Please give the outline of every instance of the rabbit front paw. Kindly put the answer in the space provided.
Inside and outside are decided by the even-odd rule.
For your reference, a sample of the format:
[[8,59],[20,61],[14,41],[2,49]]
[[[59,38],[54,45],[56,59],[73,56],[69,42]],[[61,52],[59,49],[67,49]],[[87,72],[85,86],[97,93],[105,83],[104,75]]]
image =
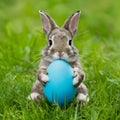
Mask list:
[[84,77],[84,72],[78,68],[73,68],[74,73],[73,76],[74,80],[73,78],[73,86],[78,87],[81,82],[83,81]]
[[47,74],[42,73],[40,74],[41,78],[42,79],[40,79],[43,86],[47,85],[46,84],[49,80],[49,78]]

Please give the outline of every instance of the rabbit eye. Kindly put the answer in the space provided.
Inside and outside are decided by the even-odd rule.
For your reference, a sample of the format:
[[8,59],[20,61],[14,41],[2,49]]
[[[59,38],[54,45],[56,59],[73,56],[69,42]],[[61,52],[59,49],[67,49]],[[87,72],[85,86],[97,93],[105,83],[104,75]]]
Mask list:
[[52,44],[52,40],[49,40],[49,46],[53,45]]
[[69,40],[69,44],[71,47],[72,43],[72,40]]

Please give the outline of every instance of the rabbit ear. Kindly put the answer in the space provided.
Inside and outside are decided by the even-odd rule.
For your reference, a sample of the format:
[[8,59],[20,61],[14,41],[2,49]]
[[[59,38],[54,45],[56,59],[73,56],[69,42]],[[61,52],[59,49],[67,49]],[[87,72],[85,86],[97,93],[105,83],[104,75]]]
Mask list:
[[65,22],[63,26],[63,27],[69,31],[72,35],[73,37],[75,33],[77,28],[78,22],[80,15],[80,11],[76,11],[78,12],[73,13]]
[[56,28],[58,28],[58,27],[51,17],[44,12],[43,11],[39,11],[40,14],[42,18],[42,21],[43,29],[48,36],[52,30]]

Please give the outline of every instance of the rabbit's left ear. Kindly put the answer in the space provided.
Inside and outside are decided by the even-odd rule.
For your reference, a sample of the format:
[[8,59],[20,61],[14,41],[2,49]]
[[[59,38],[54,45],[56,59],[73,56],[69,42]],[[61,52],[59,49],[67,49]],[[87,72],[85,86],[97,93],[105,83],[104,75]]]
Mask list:
[[78,22],[80,15],[80,11],[76,11],[78,12],[73,13],[65,22],[63,26],[63,27],[69,31],[72,35],[73,37],[75,33],[77,28]]
[[48,36],[52,30],[58,27],[52,18],[46,13],[42,11],[39,11],[40,15],[41,15],[42,21],[43,29]]

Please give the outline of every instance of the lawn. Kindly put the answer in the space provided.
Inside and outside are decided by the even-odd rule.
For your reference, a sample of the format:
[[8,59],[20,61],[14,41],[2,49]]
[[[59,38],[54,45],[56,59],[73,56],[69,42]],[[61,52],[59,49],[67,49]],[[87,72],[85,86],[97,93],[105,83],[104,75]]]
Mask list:
[[[74,1],[66,0],[40,0],[1,0],[0,3],[0,120],[120,120],[120,18],[119,11],[120,1],[118,0],[114,2],[111,0],[102,1],[94,0],[78,0]],[[61,107],[55,104],[49,105],[45,100],[40,100],[40,103],[37,105],[32,102],[28,102],[26,98],[29,94],[31,90],[32,85],[36,79],[36,74],[41,56],[41,51],[47,43],[45,35],[42,29],[40,18],[38,11],[39,9],[43,10],[47,12],[55,19],[56,23],[61,26],[64,22],[67,17],[77,10],[81,10],[81,15],[78,30],[74,39],[75,46],[79,49],[79,53],[81,57],[82,65],[86,75],[85,79],[85,83],[89,90],[89,95],[90,99],[89,103],[85,104],[84,107],[80,105],[74,101],[70,104],[66,106]]]

